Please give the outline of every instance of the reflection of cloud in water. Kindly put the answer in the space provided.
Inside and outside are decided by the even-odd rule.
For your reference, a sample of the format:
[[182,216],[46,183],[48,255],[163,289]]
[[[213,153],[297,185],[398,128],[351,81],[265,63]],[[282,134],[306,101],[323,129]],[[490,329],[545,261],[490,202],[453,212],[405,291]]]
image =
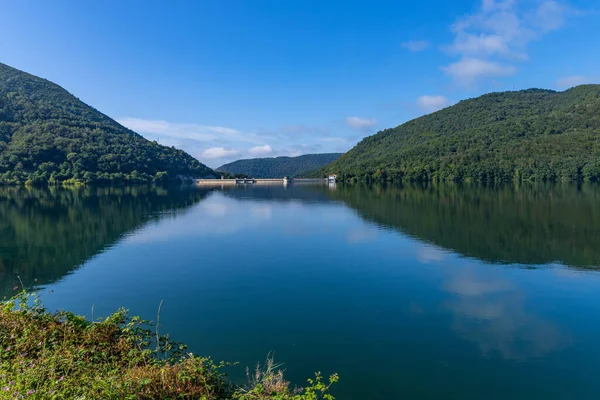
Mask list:
[[257,217],[263,219],[271,219],[273,211],[273,207],[271,205],[267,204],[255,204],[250,207],[250,211]]
[[454,316],[454,323],[453,327],[463,338],[477,343],[482,353],[486,355],[492,355],[496,353],[505,359],[522,360],[534,357],[540,357],[553,350],[567,345],[567,337],[560,332],[555,325],[527,309],[524,296],[512,282],[492,276],[478,276],[473,270],[466,270],[453,277],[451,281],[446,285],[446,290],[455,296],[445,304]]
[[210,199],[206,201],[201,203],[200,202],[200,207],[209,215],[215,217],[221,217],[226,216],[230,208],[226,203],[222,202],[212,201]]
[[462,276],[455,276],[446,286],[446,290],[452,293],[464,296],[477,296],[495,293],[510,290],[511,286],[510,282],[498,279],[489,279],[487,280],[475,277],[472,273],[463,273]]
[[347,235],[346,239],[348,243],[354,244],[372,242],[377,238],[378,234],[377,230],[373,228],[369,227],[361,227],[355,228],[350,230]]
[[581,270],[571,269],[561,264],[548,265],[551,267],[552,274],[556,276],[561,278],[581,280],[585,282],[596,283],[590,280],[591,276],[600,277],[600,271],[596,270]]
[[[226,197],[219,193],[214,193],[184,214],[178,215],[172,219],[164,219],[155,224],[148,225],[143,229],[128,237],[126,241],[132,243],[140,243],[163,242],[181,239],[187,237],[198,237],[233,234],[247,228],[255,226],[271,218],[273,211],[271,205],[267,204],[255,203],[248,201],[243,202]],[[180,219],[186,219],[184,224]]]
[[418,248],[416,254],[418,260],[422,263],[433,263],[440,262],[445,260],[448,254],[448,252],[432,245],[423,245]]
[[314,227],[309,226],[305,225],[301,225],[298,223],[289,223],[284,225],[282,233],[287,236],[304,237],[312,236],[315,232]]

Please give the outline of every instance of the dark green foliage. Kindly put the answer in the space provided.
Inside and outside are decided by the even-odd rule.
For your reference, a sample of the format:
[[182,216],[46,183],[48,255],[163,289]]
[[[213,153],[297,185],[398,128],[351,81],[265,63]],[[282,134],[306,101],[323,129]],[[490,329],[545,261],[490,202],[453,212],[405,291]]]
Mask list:
[[107,182],[130,183],[149,182],[156,179],[161,182],[179,177],[215,177],[213,171],[183,151],[173,148],[169,148],[147,140],[79,100],[57,85],[0,63],[0,184],[40,184],[64,182],[71,183]]
[[584,85],[562,92],[534,89],[515,92],[493,93],[460,102],[452,107],[415,119],[395,128],[382,131],[361,141],[356,147],[322,170],[320,174],[335,173],[343,180],[469,181],[490,182],[534,181],[587,181],[596,182],[600,180],[600,85]]
[[342,153],[326,153],[324,154],[308,154],[296,157],[259,158],[240,160],[227,164],[217,168],[216,172],[225,172],[234,175],[243,175],[256,178],[283,178],[284,176],[293,177],[305,176],[319,169],[340,157]]

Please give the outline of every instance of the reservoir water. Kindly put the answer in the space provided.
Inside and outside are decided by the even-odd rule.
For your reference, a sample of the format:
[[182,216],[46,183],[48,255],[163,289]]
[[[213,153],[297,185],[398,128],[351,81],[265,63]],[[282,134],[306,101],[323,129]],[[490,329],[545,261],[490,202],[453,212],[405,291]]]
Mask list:
[[87,317],[106,315],[120,307],[154,321],[161,301],[161,332],[188,344],[192,352],[239,364],[226,370],[237,383],[245,380],[245,370],[271,355],[286,366],[286,377],[299,386],[316,371],[340,374],[340,380],[332,393],[339,399],[392,399],[409,398],[504,399],[508,398],[591,399],[600,396],[600,242],[600,187],[563,185],[492,188],[449,186],[339,186],[313,185],[243,186],[199,189],[119,188],[50,189],[0,188],[0,296],[10,296],[19,276],[25,284],[39,290],[48,308],[72,310]]

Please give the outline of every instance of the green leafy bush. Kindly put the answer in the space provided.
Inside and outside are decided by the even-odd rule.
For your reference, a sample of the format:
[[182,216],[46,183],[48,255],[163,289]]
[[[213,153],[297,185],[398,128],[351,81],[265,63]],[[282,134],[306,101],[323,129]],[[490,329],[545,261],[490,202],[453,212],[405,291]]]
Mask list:
[[290,400],[333,400],[328,388],[338,380],[333,374],[328,384],[323,383],[320,373],[310,380],[307,388],[291,390],[281,371],[274,367],[272,359],[266,363],[270,366],[246,386],[240,387],[228,381],[223,371],[226,363],[216,363],[209,358],[197,356],[187,352],[186,346],[158,334],[158,330],[151,330],[149,322],[136,317],[129,317],[126,310],[122,309],[102,320],[90,322],[83,317],[64,311],[51,313],[43,307],[38,298],[22,290],[16,297],[2,304],[0,311],[0,398],[65,399],[194,399],[214,400],[227,399],[252,400],[267,399]]

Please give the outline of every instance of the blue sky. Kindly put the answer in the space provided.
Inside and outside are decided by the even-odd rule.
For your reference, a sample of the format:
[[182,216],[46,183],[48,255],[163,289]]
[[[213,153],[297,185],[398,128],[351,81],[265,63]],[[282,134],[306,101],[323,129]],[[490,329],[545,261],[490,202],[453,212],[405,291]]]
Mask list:
[[464,99],[487,92],[537,87],[561,90],[580,83],[600,83],[600,4],[595,0],[546,0],[420,1],[248,0],[174,1],[22,1],[0,0],[0,62],[54,81],[89,104],[150,139],[182,148],[211,167],[240,158],[346,151],[364,137]]

